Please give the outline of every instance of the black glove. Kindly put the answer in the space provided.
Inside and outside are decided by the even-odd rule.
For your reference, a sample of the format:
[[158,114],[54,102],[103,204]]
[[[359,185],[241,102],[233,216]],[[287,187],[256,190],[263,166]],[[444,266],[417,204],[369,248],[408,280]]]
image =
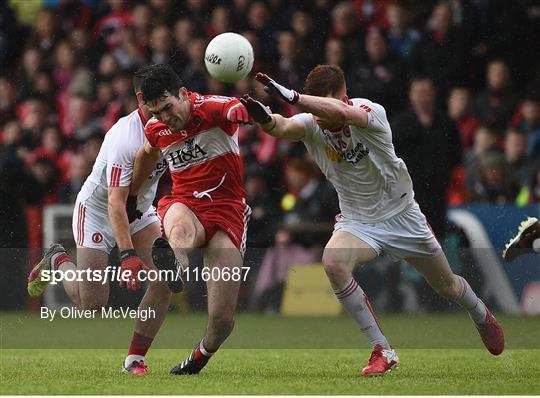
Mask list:
[[262,124],[266,124],[272,122],[272,117],[269,108],[260,102],[254,99],[247,94],[245,94],[240,100],[241,102],[247,110],[250,117],[257,123]]
[[134,222],[136,220],[141,218],[143,214],[140,210],[137,209],[137,196],[135,195],[128,195],[128,197],[126,203],[126,211],[128,218],[128,220],[130,224]]
[[264,85],[264,90],[268,93],[272,95],[277,95],[283,100],[291,104],[295,104],[299,99],[299,94],[294,90],[289,89],[279,84],[267,75],[259,72],[256,76],[255,79]]

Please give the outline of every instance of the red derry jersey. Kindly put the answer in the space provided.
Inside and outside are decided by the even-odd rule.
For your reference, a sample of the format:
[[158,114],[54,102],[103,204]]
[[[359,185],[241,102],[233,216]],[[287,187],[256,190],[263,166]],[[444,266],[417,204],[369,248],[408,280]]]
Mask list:
[[163,156],[169,167],[173,183],[172,194],[191,199],[195,198],[203,200],[244,200],[245,192],[243,185],[243,164],[240,154],[238,142],[238,125],[230,122],[227,118],[234,107],[242,106],[237,98],[209,95],[203,95],[196,93],[190,93],[191,113],[184,129],[178,132],[171,131],[167,125],[152,117],[145,126],[145,134],[151,146],[160,148]]

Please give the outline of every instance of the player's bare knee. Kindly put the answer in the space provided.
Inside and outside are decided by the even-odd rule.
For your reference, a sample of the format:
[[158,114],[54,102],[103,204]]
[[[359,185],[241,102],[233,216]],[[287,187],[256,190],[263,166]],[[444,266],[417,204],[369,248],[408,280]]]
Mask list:
[[169,242],[172,248],[176,248],[187,249],[192,248],[193,244],[195,240],[195,235],[196,231],[194,226],[189,225],[189,223],[185,222],[180,222],[173,226],[169,234]]
[[349,274],[348,266],[347,266],[346,262],[339,258],[331,255],[323,255],[323,265],[326,273],[328,277],[331,281],[337,280],[341,280]]

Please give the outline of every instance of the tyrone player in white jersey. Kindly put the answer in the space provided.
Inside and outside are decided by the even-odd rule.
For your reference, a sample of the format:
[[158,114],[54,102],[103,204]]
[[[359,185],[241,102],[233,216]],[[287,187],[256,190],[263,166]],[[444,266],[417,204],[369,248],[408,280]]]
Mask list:
[[[106,283],[90,280],[83,275],[82,280],[62,280],[64,289],[75,305],[82,309],[100,309],[108,303],[110,274],[108,268],[109,254],[117,243],[121,258],[121,273],[126,275],[126,282],[120,281],[120,286],[127,285],[128,290],[136,290],[142,286],[138,276],[138,271],[156,268],[152,260],[152,249],[154,242],[165,242],[161,237],[160,220],[152,203],[155,197],[158,181],[167,167],[162,158],[155,160],[150,177],[146,179],[139,192],[137,203],[132,203],[134,198],[128,199],[135,157],[144,140],[144,126],[151,115],[147,107],[143,104],[139,84],[146,68],[141,68],[134,76],[134,87],[139,105],[138,109],[117,121],[106,134],[92,170],[77,196],[72,221],[73,234],[77,245],[77,264],[71,261],[65,249],[59,244],[51,245],[44,257],[34,268],[28,277],[28,292],[33,297],[41,295],[50,281],[41,279],[42,270],[59,270],[63,273],[87,269],[101,271],[101,276],[108,278]],[[166,281],[149,282],[148,288],[139,306],[140,310],[151,309],[155,311],[156,316],[145,321],[136,320],[134,333],[127,357],[123,366],[125,371],[136,374],[146,374],[144,356],[163,321],[170,302],[171,292]],[[132,219],[128,218],[129,208],[143,210],[138,213],[132,212]]]
[[362,289],[352,277],[352,267],[371,261],[384,250],[397,259],[404,259],[414,267],[441,296],[457,303],[468,311],[477,328],[486,347],[495,356],[504,350],[504,336],[502,328],[495,318],[473,291],[465,279],[453,273],[440,246],[415,200],[411,180],[404,162],[396,156],[392,142],[392,132],[383,107],[364,98],[348,99],[343,71],[338,67],[321,64],[312,70],[306,79],[304,93],[300,94],[277,83],[266,75],[258,73],[256,79],[265,86],[266,91],[308,112],[285,118],[278,114],[273,114],[262,104],[246,95],[241,100],[252,118],[269,134],[276,137],[302,141],[338,194],[341,212],[337,217],[333,235],[325,247],[322,262],[335,294],[344,308],[355,320],[372,345],[373,351],[367,366],[363,368],[361,375],[370,376],[381,375],[399,366],[399,359],[384,335],[375,317],[372,306]]

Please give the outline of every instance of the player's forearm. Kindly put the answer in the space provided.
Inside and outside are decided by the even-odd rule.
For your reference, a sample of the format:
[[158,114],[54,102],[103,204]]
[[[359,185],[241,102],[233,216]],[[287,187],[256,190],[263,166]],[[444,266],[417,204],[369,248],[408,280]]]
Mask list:
[[154,153],[150,154],[145,151],[142,147],[137,154],[136,159],[134,165],[132,183],[131,182],[130,193],[132,195],[137,195],[141,187],[149,176],[150,176],[159,158],[159,153],[155,154]]
[[321,97],[301,94],[296,105],[307,112],[326,120],[330,120],[341,124],[345,124],[349,122],[348,117],[348,105],[343,102],[333,98]]
[[121,200],[109,198],[108,209],[109,218],[115,238],[117,244],[120,251],[129,249],[133,249],[133,244],[131,238],[129,223],[125,207],[125,200],[123,203]]
[[282,115],[276,114],[272,114],[272,120],[268,123],[264,124],[260,124],[261,128],[268,134],[277,138],[282,138],[292,140],[297,140],[301,139],[303,135],[303,131],[296,131],[292,128],[286,117],[285,119]]

